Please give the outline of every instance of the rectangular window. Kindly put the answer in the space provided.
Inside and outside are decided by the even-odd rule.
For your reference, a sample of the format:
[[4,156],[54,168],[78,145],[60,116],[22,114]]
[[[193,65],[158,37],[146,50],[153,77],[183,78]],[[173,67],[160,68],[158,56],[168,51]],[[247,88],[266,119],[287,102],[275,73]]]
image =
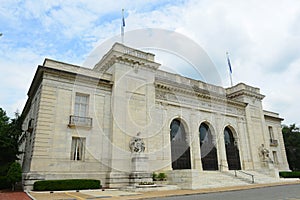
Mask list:
[[85,140],[87,139],[80,137],[72,137],[71,158],[71,160],[79,160],[83,161],[84,160],[85,148]]
[[269,131],[269,135],[271,140],[275,139],[274,138],[273,130],[272,126],[270,126],[268,127]]
[[273,153],[274,164],[277,165],[278,164],[278,160],[277,153],[276,151],[271,152]]
[[88,114],[88,103],[89,97],[88,95],[76,93],[75,101],[75,105],[74,114],[76,116],[82,117],[86,117]]

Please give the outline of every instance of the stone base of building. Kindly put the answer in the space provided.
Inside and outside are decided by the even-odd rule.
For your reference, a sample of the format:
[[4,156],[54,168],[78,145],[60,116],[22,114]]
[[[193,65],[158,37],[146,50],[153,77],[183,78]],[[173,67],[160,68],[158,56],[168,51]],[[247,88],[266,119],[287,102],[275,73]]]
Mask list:
[[106,173],[104,172],[95,173],[91,172],[87,173],[59,173],[55,172],[49,173],[35,173],[29,172],[31,173],[24,173],[22,174],[23,178],[22,179],[22,186],[24,191],[28,191],[33,190],[33,188],[34,182],[44,180],[54,180],[73,179],[92,179],[99,180],[101,181],[101,185],[105,187],[105,181]]
[[119,188],[130,185],[129,184],[129,173],[123,172],[110,172],[109,174],[108,172],[105,183],[105,187],[112,188]]
[[199,184],[198,184],[201,177],[200,176],[200,171],[198,170],[193,170],[187,169],[189,170],[174,170],[167,172],[167,175],[169,183],[178,185],[181,189],[197,189],[199,188]]
[[129,184],[132,186],[134,186],[142,184],[152,183],[153,181],[152,177],[152,173],[146,172],[132,172],[129,176]]
[[24,191],[28,191],[33,190],[34,181],[35,182],[41,180],[45,180],[45,175],[36,173],[23,173],[22,176],[22,186]]

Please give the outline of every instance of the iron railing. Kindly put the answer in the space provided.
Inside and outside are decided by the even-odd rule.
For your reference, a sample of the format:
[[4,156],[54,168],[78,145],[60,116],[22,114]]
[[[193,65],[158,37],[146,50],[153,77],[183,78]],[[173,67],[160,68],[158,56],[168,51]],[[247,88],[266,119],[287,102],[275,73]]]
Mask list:
[[[256,182],[254,180],[254,175],[243,171],[241,170],[234,170],[234,176],[237,177],[238,177],[238,174],[237,173],[239,172],[249,176],[251,176],[251,183],[252,183]],[[221,164],[219,165],[220,167],[220,171],[222,171],[222,167],[228,168],[229,170],[228,166],[226,166]]]
[[274,139],[270,139],[270,146],[278,146],[278,140]]
[[70,127],[75,126],[90,127],[88,128],[92,127],[92,118],[88,117],[82,117],[78,116],[70,115],[69,120],[69,125]]

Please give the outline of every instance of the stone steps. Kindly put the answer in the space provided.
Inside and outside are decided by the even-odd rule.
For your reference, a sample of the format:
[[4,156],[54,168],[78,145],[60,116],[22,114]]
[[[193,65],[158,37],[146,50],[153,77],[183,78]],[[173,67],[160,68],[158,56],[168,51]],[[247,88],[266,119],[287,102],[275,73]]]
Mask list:
[[[175,185],[182,189],[201,189],[221,187],[252,185],[252,177],[244,173],[246,173],[254,175],[254,183],[257,184],[271,183],[283,181],[283,179],[281,179],[273,173],[273,177],[271,171],[244,171],[238,170],[235,172],[234,170],[224,171],[210,171],[188,170],[175,170],[167,172],[167,180],[169,185]],[[106,183],[112,188],[120,188],[126,186],[131,185],[129,177],[130,175],[126,173],[114,172],[107,177]],[[151,182],[152,179],[149,176],[149,181],[146,182]]]
[[[234,170],[226,171],[209,171],[187,170],[176,170],[168,172],[168,179],[169,183],[177,185],[182,189],[199,189],[220,187],[235,186],[249,185],[253,184],[252,181],[252,177],[243,173],[240,171],[236,171],[236,176]],[[269,183],[278,182],[282,181],[278,177],[267,174],[261,172],[253,171],[243,171],[243,172],[254,175],[254,183],[258,184],[259,183]]]

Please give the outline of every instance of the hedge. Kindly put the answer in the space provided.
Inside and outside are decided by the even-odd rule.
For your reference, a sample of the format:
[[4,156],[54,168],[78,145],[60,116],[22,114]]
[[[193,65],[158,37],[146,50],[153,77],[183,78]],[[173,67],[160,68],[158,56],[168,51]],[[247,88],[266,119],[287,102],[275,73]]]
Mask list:
[[36,181],[33,186],[33,190],[38,191],[53,191],[68,190],[72,190],[91,189],[97,189],[101,188],[100,182],[99,180],[85,179],[68,179],[66,180],[50,180]]
[[288,172],[282,171],[284,172],[279,172],[280,177],[287,178],[300,178],[300,171],[296,171]]

